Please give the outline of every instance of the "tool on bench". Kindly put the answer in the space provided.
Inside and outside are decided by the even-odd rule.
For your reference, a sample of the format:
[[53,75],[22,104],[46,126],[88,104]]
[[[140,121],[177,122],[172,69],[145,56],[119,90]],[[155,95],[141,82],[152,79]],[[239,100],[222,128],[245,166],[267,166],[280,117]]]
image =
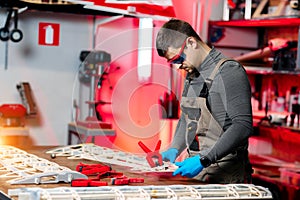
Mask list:
[[111,178],[111,184],[114,185],[127,185],[131,183],[144,183],[144,178],[130,178],[126,176],[119,176]]
[[79,163],[76,167],[76,171],[83,173],[81,174],[90,175],[96,175],[100,173],[100,174],[104,173],[108,173],[106,172],[111,171],[111,167],[106,165],[96,164],[89,164]]
[[155,167],[163,165],[162,157],[160,153],[159,152],[161,145],[161,141],[160,139],[157,143],[154,151],[152,151],[141,141],[138,142],[139,145],[147,155],[146,158],[147,161],[152,168]]
[[131,183],[144,183],[144,178],[130,178],[124,175],[123,174],[122,172],[118,172],[113,170],[114,171],[109,171],[105,173],[97,175],[99,179],[106,178],[111,178],[111,184],[114,185],[127,185]]
[[141,178],[130,178],[124,175],[123,174],[122,172],[118,172],[114,170],[112,170],[110,166],[99,164],[89,164],[79,163],[76,167],[76,171],[80,172],[86,175],[97,175],[97,177],[96,178],[86,179],[76,179],[72,180],[71,185],[73,187],[90,187],[107,186],[108,184],[107,182],[103,181],[100,180],[106,178],[111,178],[111,184],[114,185],[127,185],[131,183],[143,183],[145,179]]
[[90,187],[107,186],[108,184],[108,183],[104,181],[100,181],[99,179],[75,179],[71,181],[71,186],[74,187]]
[[98,175],[97,178],[100,179],[107,178],[111,178],[111,184],[114,185],[127,185],[131,183],[143,183],[144,181],[144,179],[142,178],[130,178],[124,175],[123,174],[122,172],[118,172],[113,170],[111,170]]
[[90,187],[107,186],[108,184],[107,182],[99,180],[105,177],[108,177],[108,173],[111,173],[111,167],[106,165],[98,164],[89,164],[79,163],[76,167],[76,171],[80,172],[85,175],[97,175],[97,178],[87,179],[75,179],[71,181],[71,186],[74,187]]
[[100,179],[107,178],[120,177],[124,177],[122,172],[118,172],[114,170],[108,170],[110,171],[105,171],[97,175],[97,178]]

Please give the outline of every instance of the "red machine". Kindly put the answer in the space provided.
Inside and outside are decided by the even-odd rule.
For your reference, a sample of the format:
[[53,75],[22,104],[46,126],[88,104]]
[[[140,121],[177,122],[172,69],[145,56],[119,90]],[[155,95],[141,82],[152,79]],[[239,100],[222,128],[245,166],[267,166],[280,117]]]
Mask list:
[[109,102],[104,102],[99,99],[99,90],[101,89],[103,78],[107,73],[111,59],[111,55],[104,51],[82,51],[79,59],[83,62],[83,66],[80,70],[80,81],[85,82],[89,84],[90,88],[89,100],[85,102],[88,104],[89,111],[88,109],[88,115],[85,120],[81,121],[82,120],[76,120],[77,124],[84,127],[94,129],[110,129],[112,128],[111,124],[106,122],[102,121],[102,115],[97,111],[97,107],[104,104],[109,104]]
[[26,114],[26,109],[23,105],[19,104],[4,104],[0,106],[0,117],[1,115],[0,121],[0,125],[3,127],[24,127],[25,125],[24,121]]

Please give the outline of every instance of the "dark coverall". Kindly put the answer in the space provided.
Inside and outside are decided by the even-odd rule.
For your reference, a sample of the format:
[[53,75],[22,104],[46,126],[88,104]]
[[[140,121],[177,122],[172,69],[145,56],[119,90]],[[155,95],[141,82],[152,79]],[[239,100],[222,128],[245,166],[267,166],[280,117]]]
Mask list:
[[243,183],[251,181],[251,167],[248,157],[248,139],[252,132],[251,88],[247,76],[243,67],[237,62],[232,60],[220,61],[225,58],[220,52],[213,48],[203,63],[198,67],[198,73],[192,73],[187,75],[187,77],[181,101],[181,108],[182,114],[176,129],[174,138],[171,147],[178,149],[181,153],[186,147],[190,157],[199,154],[206,157],[213,163],[209,167],[205,168],[195,177],[201,181],[212,183]]

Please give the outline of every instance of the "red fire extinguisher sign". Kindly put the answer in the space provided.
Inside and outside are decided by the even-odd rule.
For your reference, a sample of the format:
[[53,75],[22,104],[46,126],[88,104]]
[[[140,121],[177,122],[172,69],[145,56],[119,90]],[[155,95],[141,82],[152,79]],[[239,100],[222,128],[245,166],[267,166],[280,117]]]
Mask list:
[[39,45],[54,46],[58,46],[59,44],[59,38],[60,28],[60,24],[54,23],[46,23],[42,22],[40,23],[39,24],[39,34],[38,43]]

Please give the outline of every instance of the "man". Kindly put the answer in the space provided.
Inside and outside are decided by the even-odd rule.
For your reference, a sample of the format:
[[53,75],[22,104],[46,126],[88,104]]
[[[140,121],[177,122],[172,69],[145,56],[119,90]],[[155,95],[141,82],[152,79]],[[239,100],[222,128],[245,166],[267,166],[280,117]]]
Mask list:
[[173,174],[196,178],[202,181],[210,183],[249,183],[251,180],[251,168],[248,157],[248,138],[253,133],[252,122],[251,93],[251,89],[247,75],[243,67],[237,62],[233,60],[227,60],[223,54],[214,48],[210,48],[207,44],[205,44],[194,30],[187,22],[175,19],[171,19],[170,21],[166,22],[157,34],[156,46],[159,56],[166,58],[168,62],[187,72],[185,83],[181,99],[181,109],[182,113],[178,123],[172,143],[169,149],[161,153],[164,161],[174,162],[178,156],[187,148],[189,157],[182,162],[175,162],[178,168]]

